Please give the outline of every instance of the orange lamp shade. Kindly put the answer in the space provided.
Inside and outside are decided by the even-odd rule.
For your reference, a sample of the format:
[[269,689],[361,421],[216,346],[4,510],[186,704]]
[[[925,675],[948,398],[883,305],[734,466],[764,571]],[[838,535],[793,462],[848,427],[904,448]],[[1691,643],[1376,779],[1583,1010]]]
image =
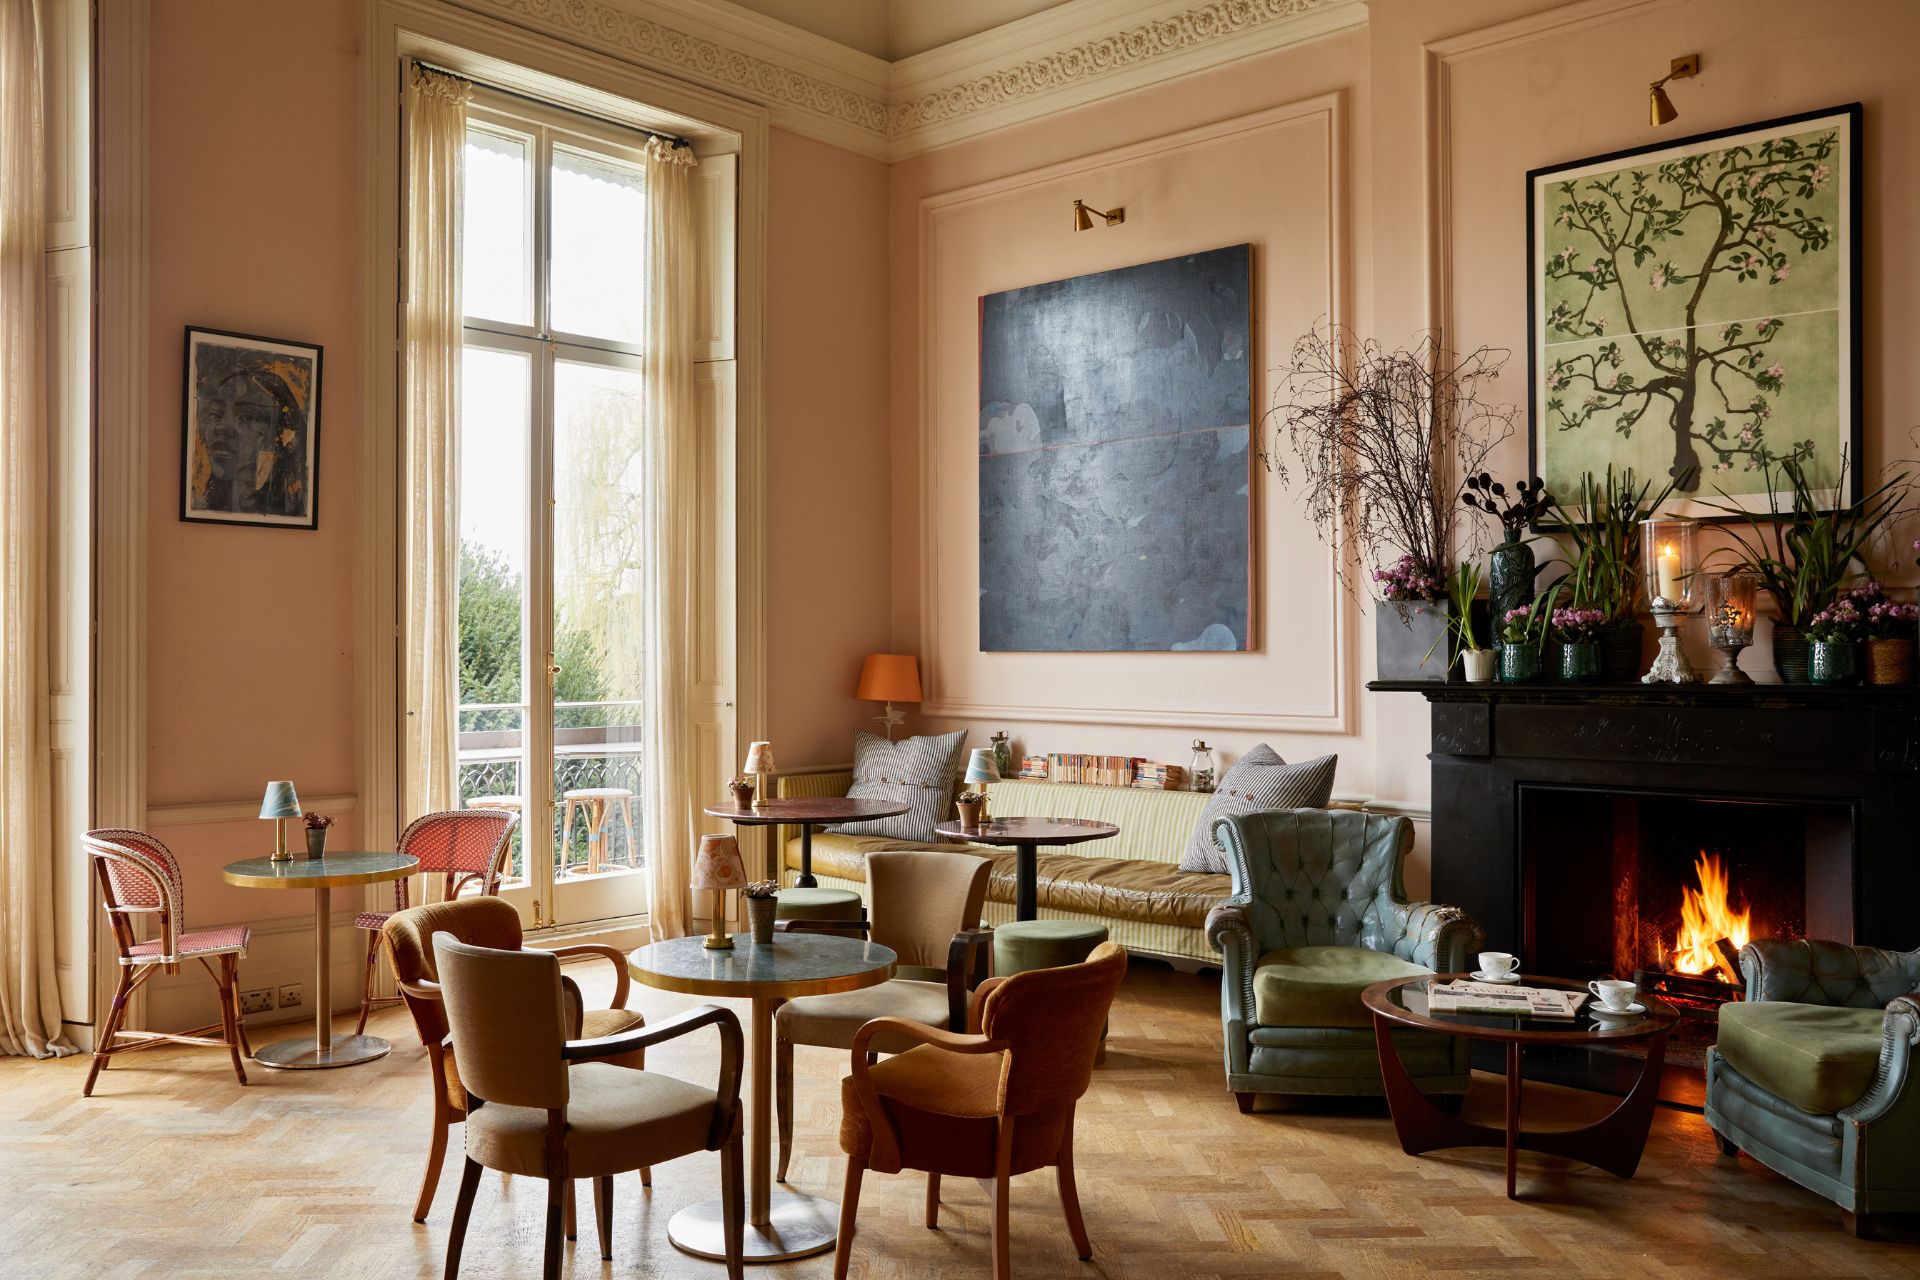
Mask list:
[[855,695],[860,700],[888,702],[917,703],[922,702],[922,691],[917,658],[911,655],[885,654],[870,654],[865,659]]
[[746,871],[736,838],[728,835],[703,835],[693,865],[690,887],[695,890],[723,890],[743,888],[746,883]]

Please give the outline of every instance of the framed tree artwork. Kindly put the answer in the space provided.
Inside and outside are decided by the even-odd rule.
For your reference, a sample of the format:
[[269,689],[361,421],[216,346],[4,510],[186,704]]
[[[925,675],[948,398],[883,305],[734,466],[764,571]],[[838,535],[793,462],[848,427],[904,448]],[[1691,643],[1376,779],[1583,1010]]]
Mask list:
[[180,519],[184,521],[305,529],[317,529],[317,476],[322,347],[315,345],[189,326],[186,337]]
[[1577,492],[1580,473],[1628,466],[1641,476],[1676,480],[1666,513],[1728,519],[1724,507],[1767,513],[1781,458],[1800,460],[1824,507],[1845,506],[1861,490],[1859,103],[1539,169],[1528,174],[1531,467],[1555,494]]

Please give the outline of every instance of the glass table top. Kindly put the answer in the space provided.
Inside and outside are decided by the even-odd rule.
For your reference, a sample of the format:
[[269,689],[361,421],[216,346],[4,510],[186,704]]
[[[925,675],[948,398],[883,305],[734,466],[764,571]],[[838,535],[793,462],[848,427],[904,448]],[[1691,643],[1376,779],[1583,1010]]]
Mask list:
[[[1429,1006],[1428,991],[1435,983],[1472,979],[1464,974],[1416,978],[1390,985],[1380,984],[1368,989],[1363,998],[1368,1007],[1406,1025],[1419,1026],[1463,1036],[1495,1040],[1554,1041],[1633,1040],[1670,1030],[1680,1020],[1676,1009],[1642,991],[1637,1000],[1645,1007],[1645,1013],[1621,1015],[1595,1014],[1596,1002],[1590,995],[1572,1018],[1536,1017],[1516,1013],[1432,1011]],[[1515,985],[1585,992],[1585,984],[1528,975]]]

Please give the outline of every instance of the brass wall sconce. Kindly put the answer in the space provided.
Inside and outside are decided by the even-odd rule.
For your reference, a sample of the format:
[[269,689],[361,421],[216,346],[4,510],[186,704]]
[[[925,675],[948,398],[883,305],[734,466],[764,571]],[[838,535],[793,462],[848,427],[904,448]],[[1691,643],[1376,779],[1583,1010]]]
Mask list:
[[1090,207],[1082,200],[1076,199],[1074,203],[1074,228],[1076,232],[1092,229],[1094,217],[1100,217],[1109,226],[1124,222],[1125,212],[1124,207],[1117,207],[1108,211],[1104,211]]
[[1696,53],[1675,58],[1671,61],[1669,74],[1649,86],[1649,115],[1651,126],[1660,126],[1670,123],[1678,117],[1678,113],[1663,86],[1672,80],[1697,76],[1700,69],[1700,55]]

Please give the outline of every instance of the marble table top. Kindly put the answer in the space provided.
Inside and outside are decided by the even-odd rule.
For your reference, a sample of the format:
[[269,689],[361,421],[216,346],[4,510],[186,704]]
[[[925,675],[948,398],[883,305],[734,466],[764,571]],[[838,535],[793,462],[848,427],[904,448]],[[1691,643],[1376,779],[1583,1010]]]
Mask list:
[[704,936],[689,936],[646,945],[628,955],[631,976],[644,984],[681,993],[727,997],[790,997],[855,990],[887,981],[894,973],[897,956],[890,948],[863,939],[808,932],[776,932],[770,944],[755,944],[748,933],[734,934],[732,949],[707,949]]
[[328,888],[368,884],[404,878],[416,870],[420,862],[413,856],[388,852],[338,851],[317,859],[295,854],[290,860],[275,862],[268,856],[230,863],[223,870],[223,877],[228,883],[244,887],[267,888]]

